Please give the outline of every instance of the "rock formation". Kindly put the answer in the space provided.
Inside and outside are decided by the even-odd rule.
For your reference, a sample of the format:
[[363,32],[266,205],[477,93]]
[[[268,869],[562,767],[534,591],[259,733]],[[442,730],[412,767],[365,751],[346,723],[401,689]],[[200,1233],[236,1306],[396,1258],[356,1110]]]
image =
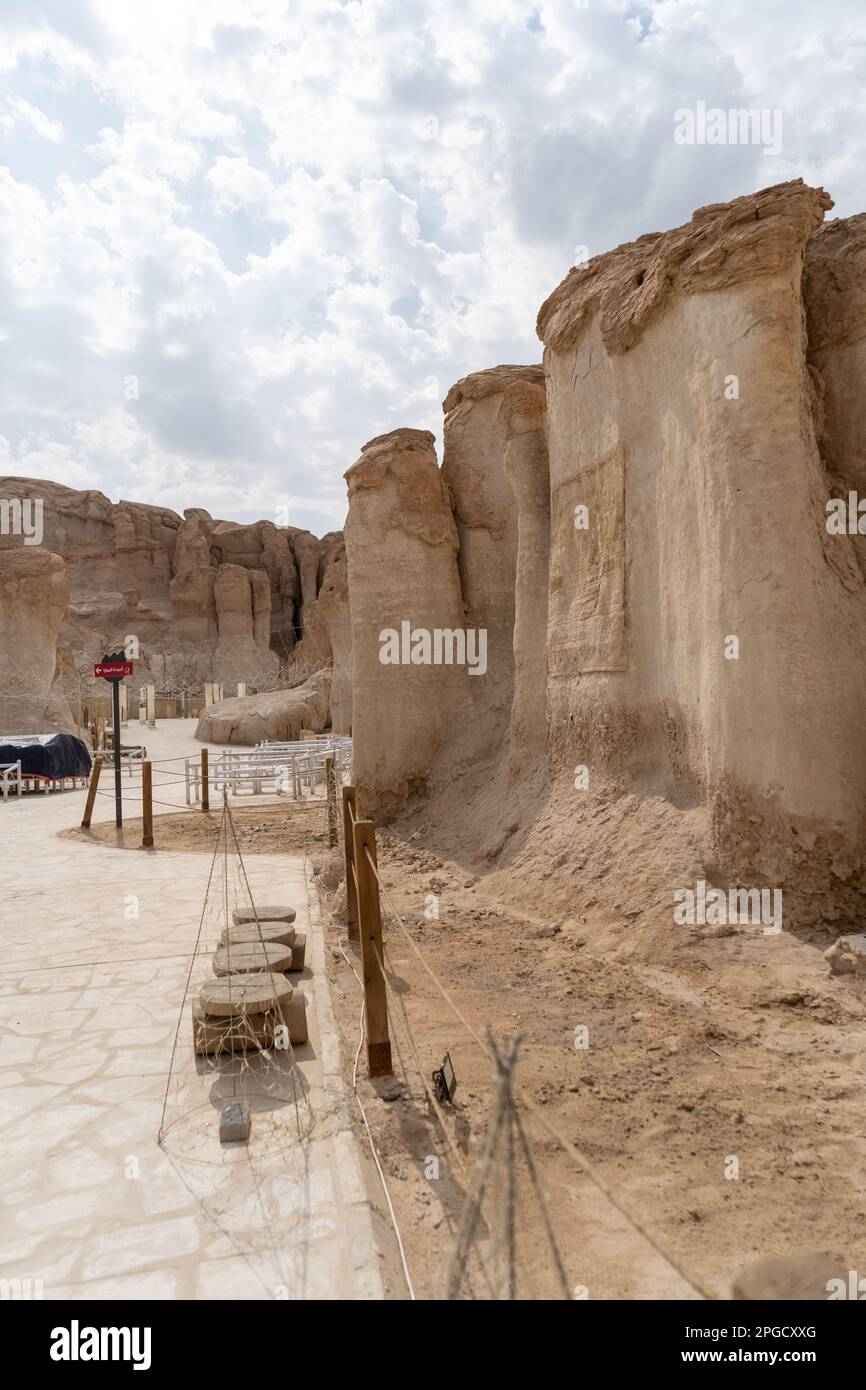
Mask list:
[[432,639],[434,629],[463,630],[465,622],[457,564],[458,537],[448,494],[437,464],[433,436],[427,431],[400,429],[366,443],[357,462],[345,473],[350,500],[345,536],[351,606],[353,662],[353,776],[360,790],[365,813],[387,815],[408,797],[425,791],[430,763],[448,743],[467,693],[466,669],[423,659],[422,642]]
[[[350,508],[345,533],[351,601],[355,753],[352,774],[363,803],[383,817],[398,809],[403,799],[452,781],[456,773],[512,747],[511,775],[538,765],[524,741],[535,731],[534,754],[545,758],[544,661],[547,573],[547,463],[543,369],[539,366],[504,366],[463,378],[445,396],[444,467],[437,469],[432,435],[403,429],[371,441],[347,475]],[[387,660],[385,633],[400,634],[398,661]]]
[[[182,517],[167,509],[126,502],[114,504],[98,491],[79,491],[41,480],[0,477],[0,497],[42,504],[42,546],[23,545],[22,537],[5,528],[0,537],[0,550],[37,549],[53,552],[64,559],[70,594],[58,641],[85,678],[93,661],[131,635],[138,638],[141,652],[136,673],[167,692],[200,691],[205,681],[243,682],[254,689],[299,683],[311,674],[332,664],[331,627],[339,628],[344,671],[348,597],[338,584],[328,582],[327,616],[318,610],[318,594],[326,578],[329,558],[339,550],[342,538],[337,532],[319,541],[308,532],[263,521],[247,525],[215,520],[203,508],[188,509]],[[345,681],[340,686],[341,721],[347,719]]]
[[[663,812],[670,833],[654,887],[664,903],[695,869],[715,882],[784,889],[786,919],[860,920],[866,883],[861,811],[866,791],[866,738],[860,711],[866,632],[866,552],[856,524],[837,535],[827,527],[827,500],[866,486],[863,377],[866,360],[866,217],[820,225],[832,200],[798,180],[698,211],[684,227],[642,237],[572,270],[539,311],[546,398],[539,369],[498,368],[466,378],[446,396],[445,455],[438,482],[431,447],[417,432],[399,431],[369,445],[349,474],[348,560],[354,635],[355,782],[370,794],[434,792],[477,827],[499,823],[496,855],[520,823],[529,838],[532,813],[521,780],[543,776],[564,835],[594,808],[599,820]],[[489,624],[492,682],[476,691],[446,687],[429,668],[377,666],[372,629],[425,611],[428,625],[453,623],[464,604],[466,621]],[[456,585],[447,504],[450,497],[459,544]],[[427,511],[422,523],[408,502],[424,494]],[[622,883],[632,873],[622,836]]]
[[847,491],[848,485],[866,496],[866,397],[862,385],[866,377],[866,212],[847,219],[829,220],[808,241],[803,286],[807,319],[808,360],[816,391],[816,428],[822,457],[828,470]]
[[[314,586],[315,599],[304,601],[302,592],[301,612],[304,617],[303,633],[293,649],[288,662],[289,671],[301,678],[329,663],[332,657],[330,626],[332,621],[339,622],[337,608],[340,603],[348,605],[348,596],[345,584],[345,554],[342,532],[329,533],[316,543],[318,548],[317,568],[314,575],[308,570],[313,556],[305,563],[308,572],[304,581],[307,586]],[[323,606],[321,599],[326,588],[328,592],[328,602]],[[344,564],[342,578],[340,572],[340,556]]]
[[63,675],[57,654],[58,638],[68,599],[66,568],[61,558],[40,548],[20,547],[0,553],[0,734],[42,733],[53,730],[73,731],[74,721],[63,688]]
[[271,691],[241,698],[228,698],[207,707],[201,714],[195,736],[201,740],[223,744],[251,745],[265,739],[288,741],[299,739],[303,729],[321,733],[328,727],[329,717],[331,672],[323,669],[300,686]]
[[334,733],[352,734],[352,636],[346,550],[341,533],[339,543],[328,552],[316,601],[313,607],[310,628],[298,645],[295,655],[307,653],[310,638],[319,643],[319,630],[323,629],[326,639],[322,649],[330,652],[332,665],[330,694],[331,726]]
[[851,831],[859,819],[866,769],[858,690],[866,637],[866,596],[843,582],[835,560],[848,546],[847,537],[828,537],[824,523],[828,484],[814,435],[801,278],[807,241],[832,203],[825,193],[796,181],[698,211],[687,226],[625,246],[571,272],[538,313],[548,379],[551,521],[548,651],[551,754],[563,771],[579,763],[676,798],[699,796],[712,819],[711,858],[728,878],[826,891],[833,863],[848,879]]
[[444,421],[443,479],[450,491],[459,540],[459,574],[467,624],[487,633],[488,668],[485,678],[470,683],[474,702],[473,718],[486,741],[487,751],[493,751],[500,743],[509,721],[513,695],[515,590],[518,538],[518,515],[511,484],[506,474],[506,453],[512,413],[504,404],[510,393],[520,389],[540,391],[543,429],[544,375],[542,366],[503,366],[469,375],[450,389],[443,403]]
[[514,589],[512,705],[509,714],[509,780],[513,782],[523,775],[546,771],[547,739],[546,699],[547,677],[547,633],[550,531],[549,472],[545,388],[536,377],[525,376],[511,383],[504,395],[501,411],[505,429],[504,472],[513,497],[517,524]]
[[[545,366],[503,366],[464,377],[446,396],[442,470],[428,432],[401,428],[370,441],[348,473],[347,530],[323,538],[262,522],[240,527],[191,508],[184,516],[26,480],[0,480],[6,495],[45,497],[45,544],[66,559],[71,599],[59,635],[77,651],[132,631],[176,680],[186,659],[205,661],[210,677],[305,681],[304,688],[212,707],[199,734],[237,742],[325,727],[328,686],[333,727],[355,735],[353,776],[364,810],[383,820],[425,797],[425,819],[463,830],[488,866],[511,861],[523,892],[555,894],[565,907],[587,862],[620,896],[671,911],[674,893],[694,881],[784,891],[784,920],[860,924],[866,887],[866,846],[861,828],[866,776],[861,678],[866,652],[866,514],[860,528],[859,494],[866,496],[866,215],[823,223],[830,197],[798,180],[698,210],[682,228],[641,237],[570,271],[537,316]],[[55,557],[35,550],[19,564],[32,569],[34,592],[63,591]],[[14,645],[27,601],[12,601],[2,643]],[[34,676],[40,690],[56,690],[58,660]]]

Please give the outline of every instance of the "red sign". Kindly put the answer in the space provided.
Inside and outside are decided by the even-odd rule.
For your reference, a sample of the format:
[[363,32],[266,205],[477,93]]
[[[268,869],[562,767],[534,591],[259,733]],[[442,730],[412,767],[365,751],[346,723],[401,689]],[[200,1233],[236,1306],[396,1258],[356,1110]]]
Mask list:
[[132,676],[134,668],[132,661],[123,661],[100,662],[94,665],[94,676],[108,679]]

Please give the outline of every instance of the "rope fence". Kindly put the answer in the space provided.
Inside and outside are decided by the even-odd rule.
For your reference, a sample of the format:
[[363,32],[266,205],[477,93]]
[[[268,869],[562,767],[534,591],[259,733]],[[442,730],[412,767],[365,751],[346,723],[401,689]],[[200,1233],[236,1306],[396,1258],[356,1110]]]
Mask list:
[[[361,974],[355,973],[364,990],[359,1045],[355,1060],[355,1082],[361,1049],[365,1042],[369,1077],[393,1076],[392,1046],[389,1028],[389,999],[398,1014],[427,1098],[462,1178],[467,1179],[466,1166],[449,1131],[446,1114],[429,1086],[404,1000],[392,987],[387,974],[393,973],[382,935],[382,900],[416,960],[472,1044],[492,1067],[510,1146],[523,1152],[541,1205],[543,1224],[553,1251],[559,1285],[568,1298],[567,1284],[540,1178],[520,1115],[521,1109],[534,1120],[541,1131],[556,1144],[630,1226],[701,1299],[715,1299],[714,1293],[660,1238],[613,1188],[583,1151],[561,1131],[513,1078],[516,1044],[511,1060],[474,1026],[418,946],[382,878],[378,864],[374,822],[358,816],[355,787],[343,784],[338,805],[338,760],[328,756],[324,771],[324,797],[294,802],[296,806],[324,805],[324,836],[329,847],[343,850],[346,890],[346,924],[348,940],[360,946]],[[153,848],[153,805],[179,812],[187,809],[183,804],[169,803],[153,797],[153,772],[172,780],[157,782],[157,791],[188,783],[188,776],[172,776],[175,764],[190,762],[183,757],[140,762],[141,776],[128,790],[142,801],[143,847]],[[104,758],[95,757],[82,825],[88,830],[97,796],[113,797],[114,793],[98,788]],[[477,1215],[462,1229],[463,1251],[451,1268],[450,1287],[456,1290],[465,1272],[465,1245],[477,1219]],[[207,749],[201,753],[202,810],[208,810],[209,768]],[[480,1202],[479,1189],[473,1188],[476,1210]],[[408,1288],[413,1289],[402,1250]]]
[[[360,942],[364,981],[366,1034],[369,1076],[391,1074],[387,996],[395,997],[387,978],[386,961],[381,932],[381,898],[385,900],[388,910],[415,958],[472,1043],[498,1073],[504,1064],[501,1052],[474,1027],[420,950],[382,879],[377,860],[373,822],[358,819],[354,786],[342,788],[343,811],[342,824],[346,870],[348,939]],[[673,1253],[608,1183],[585,1153],[563,1133],[515,1081],[509,1082],[512,1099],[528,1113],[551,1141],[555,1142],[623,1218],[701,1299],[713,1300],[716,1294]],[[405,1006],[400,1002],[406,1028],[411,1032]],[[381,1069],[387,1046],[387,1073]]]
[[[338,836],[337,787],[346,766],[348,741],[342,737],[317,749],[307,742],[310,752],[297,753],[303,745],[260,745],[252,750],[225,750],[213,764],[210,759],[210,749],[203,747],[198,758],[187,755],[155,762],[145,759],[129,763],[129,776],[124,786],[127,799],[140,803],[142,818],[142,848],[154,849],[153,809],[156,805],[176,814],[189,810],[194,802],[204,812],[209,812],[211,786],[227,793],[230,787],[237,795],[243,787],[250,787],[254,795],[261,794],[264,781],[273,780],[276,796],[291,791],[292,805],[299,810],[318,804],[326,807],[326,832],[329,845],[336,845]],[[115,793],[98,786],[106,757],[97,753],[93,762],[81,828],[90,831],[97,797],[115,799]],[[163,792],[175,786],[185,788],[185,803],[167,802],[154,795],[154,772],[163,780],[156,781],[156,790]],[[172,765],[181,762],[185,765],[183,778],[174,774],[181,770]],[[316,783],[321,781],[322,795],[316,795]]]

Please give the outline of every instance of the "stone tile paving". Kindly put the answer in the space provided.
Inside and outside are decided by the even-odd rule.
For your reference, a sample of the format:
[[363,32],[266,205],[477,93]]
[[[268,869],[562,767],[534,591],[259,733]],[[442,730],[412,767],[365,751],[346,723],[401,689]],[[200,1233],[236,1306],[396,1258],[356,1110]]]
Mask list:
[[[342,1078],[324,967],[324,946],[315,896],[301,856],[252,856],[245,862],[254,897],[291,901],[309,935],[304,987],[309,999],[310,1042],[296,1052],[316,1119],[309,1137],[273,1153],[251,1146],[208,1152],[204,1164],[187,1163],[160,1150],[157,1139],[170,1056],[210,866],[209,855],[124,850],[60,839],[58,832],[79,823],[85,795],[80,791],[0,802],[0,849],[3,893],[0,932],[0,1193],[0,1278],[41,1280],[45,1298],[126,1299],[381,1299],[379,1260]],[[167,721],[147,734],[148,752],[157,759],[196,751],[192,721]],[[95,819],[113,819],[113,801],[101,798]],[[182,785],[159,794],[183,803]],[[179,1046],[188,1046],[189,1023],[182,1019]]]

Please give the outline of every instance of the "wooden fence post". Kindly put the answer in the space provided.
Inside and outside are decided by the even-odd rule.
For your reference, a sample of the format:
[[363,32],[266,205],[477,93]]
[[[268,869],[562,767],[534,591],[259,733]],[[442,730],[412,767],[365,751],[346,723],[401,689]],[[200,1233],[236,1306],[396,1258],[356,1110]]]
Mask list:
[[334,847],[338,844],[337,826],[336,783],[334,758],[332,754],[325,759],[325,780],[327,803],[328,847]]
[[355,941],[359,940],[358,917],[358,902],[354,871],[354,847],[353,828],[356,811],[355,790],[353,786],[343,786],[342,791],[343,829],[345,867],[348,938]]
[[353,841],[354,858],[358,880],[358,909],[364,985],[368,1068],[371,1077],[393,1074],[388,1026],[386,984],[383,972],[383,956],[379,886],[373,868],[376,864],[375,830],[372,822],[355,820]]
[[204,748],[201,753],[202,794],[201,803],[202,810],[206,812],[209,811],[209,756],[208,749]]
[[94,760],[84,814],[81,824],[81,828],[90,828],[96,793],[103,763],[102,756],[97,756]]
[[153,848],[154,844],[153,833],[152,776],[152,766],[150,761],[144,761],[142,768],[142,795],[143,821],[142,848]]

